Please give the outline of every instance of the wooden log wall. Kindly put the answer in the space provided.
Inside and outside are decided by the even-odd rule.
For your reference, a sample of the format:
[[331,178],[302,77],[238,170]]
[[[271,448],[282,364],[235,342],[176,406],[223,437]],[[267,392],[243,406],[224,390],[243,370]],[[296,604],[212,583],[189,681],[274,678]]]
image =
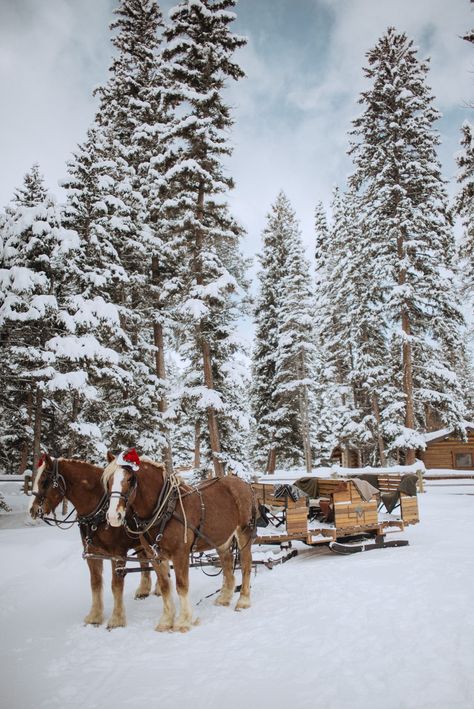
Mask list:
[[454,437],[450,436],[446,438],[429,442],[425,451],[419,454],[427,469],[453,469],[466,470],[466,468],[460,468],[456,466],[455,453],[469,452],[472,454],[474,463],[474,431],[468,431],[468,441],[464,442]]

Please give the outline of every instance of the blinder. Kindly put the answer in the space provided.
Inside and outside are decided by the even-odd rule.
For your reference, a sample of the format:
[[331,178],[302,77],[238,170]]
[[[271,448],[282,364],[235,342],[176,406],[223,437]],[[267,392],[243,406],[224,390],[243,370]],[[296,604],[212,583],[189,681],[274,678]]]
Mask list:
[[41,474],[43,478],[42,482],[43,492],[37,491],[39,492],[32,491],[32,496],[36,497],[39,506],[38,509],[38,515],[41,519],[44,514],[42,506],[46,498],[47,491],[51,487],[59,489],[59,493],[64,497],[66,493],[66,483],[64,477],[59,472],[59,462],[57,458],[52,458],[53,464],[52,469],[45,469]]

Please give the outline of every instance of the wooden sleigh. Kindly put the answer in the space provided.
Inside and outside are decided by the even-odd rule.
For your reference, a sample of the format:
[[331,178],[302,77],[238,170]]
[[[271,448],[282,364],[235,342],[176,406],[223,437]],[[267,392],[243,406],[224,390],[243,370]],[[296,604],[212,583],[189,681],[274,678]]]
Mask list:
[[[408,545],[408,539],[387,539],[387,535],[403,531],[406,526],[419,522],[418,503],[416,493],[411,495],[399,490],[403,476],[399,474],[384,474],[376,475],[376,483],[379,492],[367,501],[363,499],[353,479],[349,478],[314,478],[318,491],[318,498],[303,496],[297,498],[291,495],[292,486],[277,484],[267,475],[253,486],[259,503],[268,512],[269,524],[265,527],[259,527],[255,543],[260,545],[273,544],[287,545],[296,540],[312,546],[326,544],[333,552],[346,554],[387,547]],[[389,513],[382,502],[393,494],[397,496],[399,503]],[[281,493],[284,487],[288,488],[288,494]]]

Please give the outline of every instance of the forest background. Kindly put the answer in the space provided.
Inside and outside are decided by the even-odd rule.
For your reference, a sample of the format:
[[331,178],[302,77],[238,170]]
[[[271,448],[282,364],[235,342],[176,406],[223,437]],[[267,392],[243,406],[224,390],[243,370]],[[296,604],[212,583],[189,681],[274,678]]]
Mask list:
[[[466,253],[456,249],[450,209],[464,214],[464,228],[457,222],[458,245],[469,235],[471,201],[456,205],[455,171],[462,177],[463,164],[452,162],[464,115],[470,116],[472,45],[462,40],[471,20],[467,3],[428,3],[399,3],[396,18],[389,3],[336,4],[328,2],[239,3],[233,30],[251,36],[247,44],[229,33],[221,40],[224,54],[237,63],[216,66],[216,73],[238,79],[241,65],[249,77],[227,88],[217,77],[216,109],[221,118],[212,141],[206,143],[214,171],[205,191],[189,179],[189,160],[199,147],[183,112],[200,104],[190,93],[192,64],[174,40],[184,30],[176,25],[167,40],[170,106],[177,111],[171,131],[181,147],[166,154],[165,172],[153,153],[154,131],[136,132],[145,123],[128,119],[145,108],[126,95],[131,27],[126,24],[137,8],[149,13],[149,26],[160,24],[154,2],[123,2],[114,62],[108,80],[103,67],[110,63],[110,44],[103,34],[112,7],[87,4],[49,3],[47,12],[25,3],[4,6],[10,40],[5,42],[3,78],[12,91],[12,107],[27,102],[29,110],[8,112],[2,134],[8,137],[2,186],[6,192],[21,184],[20,162],[39,159],[6,211],[2,227],[4,277],[2,377],[18,383],[5,400],[2,456],[5,469],[24,469],[38,458],[40,441],[55,453],[80,454],[100,459],[107,447],[134,445],[156,456],[172,449],[179,463],[213,461],[218,475],[224,466],[245,470],[251,461],[274,469],[277,449],[281,464],[327,462],[336,443],[360,451],[361,462],[405,461],[422,443],[421,435],[434,422],[461,430],[473,408],[469,322],[463,322],[473,283],[463,280]],[[362,320],[342,317],[355,291],[345,290],[334,303],[317,284],[342,283],[357,260],[349,258],[339,274],[327,257],[330,242],[340,255],[349,241],[370,243],[357,220],[358,207],[346,195],[346,177],[351,174],[355,191],[374,176],[364,172],[360,148],[347,157],[351,119],[357,115],[357,100],[368,84],[363,77],[364,54],[383,33],[388,46],[400,44],[413,59],[412,75],[425,82],[422,60],[428,52],[433,56],[427,80],[445,117],[438,121],[426,89],[426,106],[407,107],[419,116],[426,109],[426,165],[442,157],[450,202],[437,165],[421,188],[431,195],[438,225],[424,228],[437,270],[425,269],[421,291],[434,286],[444,302],[413,304],[424,339],[417,369],[439,373],[438,383],[418,375],[418,405],[408,426],[403,411],[408,392],[397,371],[383,383],[376,379],[389,353],[395,363],[392,321],[381,325],[380,308],[366,331],[353,335]],[[75,262],[64,254],[80,253],[85,163],[103,170],[97,185],[108,194],[94,195],[91,202],[107,206],[96,220],[95,265],[86,251]],[[277,363],[270,382],[261,382],[259,342],[269,343],[268,322],[276,293],[289,295],[278,304],[273,334]],[[205,21],[208,13],[232,10],[233,2],[210,2],[178,4],[190,24]],[[173,224],[173,242],[152,242],[149,204],[159,202],[172,211],[153,215],[153,224]],[[255,306],[248,297],[258,261],[245,272],[245,256],[262,251],[259,236],[264,232],[260,294]],[[240,187],[228,193],[228,205],[212,201],[212,223],[204,223],[199,201],[230,187],[230,174]],[[384,352],[367,373],[362,341],[376,341],[381,330]],[[64,176],[58,202],[46,195],[40,172]],[[265,276],[280,257],[283,261],[264,303]],[[144,154],[150,171],[167,175],[167,185],[143,178]],[[63,304],[48,302],[58,280],[64,279]],[[66,170],[63,164],[92,121],[92,128]],[[268,234],[292,247],[276,258]],[[249,365],[252,315],[257,319],[251,378]],[[95,71],[101,84],[94,102],[87,84]],[[28,89],[16,78],[27,60]],[[417,52],[399,32],[406,30],[420,44]],[[367,127],[355,124],[360,145],[367,139]],[[192,283],[182,269],[172,272],[178,260],[193,272]],[[156,355],[168,350],[167,376]],[[131,202],[111,203],[129,190],[135,195]],[[470,162],[471,138],[464,133],[464,152]],[[34,319],[27,300],[37,288]],[[11,294],[22,293],[23,303],[11,306]],[[43,281],[45,254],[50,264],[47,285]],[[197,210],[191,225],[187,210],[193,200]],[[140,334],[147,325],[154,331],[151,342]],[[384,391],[383,411],[372,395]],[[158,327],[164,330],[167,347],[160,347]],[[99,333],[94,345],[85,341],[94,329]],[[20,262],[33,243],[30,264]],[[275,403],[271,412],[262,411],[262,401]],[[356,275],[347,282],[362,294]],[[350,348],[360,349],[358,370]],[[183,144],[190,150],[183,173]],[[442,133],[439,149],[431,127]],[[97,308],[106,283],[109,296]],[[209,234],[209,251],[198,241]],[[420,313],[437,326],[424,327]],[[227,103],[236,122],[231,132]],[[304,350],[307,363],[295,365]],[[44,29],[54,24],[54,40]],[[423,199],[411,215],[417,220]],[[191,236],[182,242],[183,224]],[[77,303],[78,291],[90,298]],[[22,340],[14,330],[21,320]],[[15,270],[27,266],[29,277]]]

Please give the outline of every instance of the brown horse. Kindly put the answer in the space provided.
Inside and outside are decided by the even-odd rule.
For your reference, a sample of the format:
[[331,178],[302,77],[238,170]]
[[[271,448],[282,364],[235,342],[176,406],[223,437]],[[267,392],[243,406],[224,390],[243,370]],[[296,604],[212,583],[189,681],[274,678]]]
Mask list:
[[[167,475],[164,466],[142,458],[137,472],[127,465],[123,453],[116,459],[109,453],[109,464],[104,471],[104,484],[110,495],[108,518],[110,524],[115,527],[124,524],[129,509],[142,533],[141,540],[158,575],[163,599],[163,612],[156,629],[160,631],[176,630],[187,632],[193,623],[192,612],[188,596],[189,582],[189,557],[192,550],[199,552],[215,548],[218,553],[223,571],[223,585],[215,604],[228,606],[231,602],[235,586],[233,567],[232,543],[235,538],[239,547],[242,572],[242,586],[235,610],[250,607],[250,581],[252,562],[251,544],[255,528],[256,505],[250,485],[235,476],[220,477],[205,481],[196,488],[185,485],[174,476]],[[168,577],[161,560],[171,560],[174,566],[180,610],[177,620]]]
[[[42,458],[34,481],[33,496],[29,506],[29,513],[33,519],[50,515],[65,498],[76,508],[84,548],[91,553],[115,557],[112,561],[112,590],[114,602],[113,612],[107,624],[108,629],[125,626],[126,622],[123,600],[124,579],[116,573],[116,568],[122,563],[118,559],[125,557],[130,549],[138,549],[140,545],[136,539],[130,539],[124,528],[116,529],[110,528],[105,519],[105,508],[107,501],[101,480],[103,469],[80,460],[54,459],[45,454]],[[91,609],[84,620],[86,624],[100,625],[103,621],[103,561],[99,559],[86,559],[89,568],[92,599]],[[146,598],[151,592],[150,571],[142,571],[140,585],[135,594],[135,598]],[[160,595],[158,582],[155,592]]]

